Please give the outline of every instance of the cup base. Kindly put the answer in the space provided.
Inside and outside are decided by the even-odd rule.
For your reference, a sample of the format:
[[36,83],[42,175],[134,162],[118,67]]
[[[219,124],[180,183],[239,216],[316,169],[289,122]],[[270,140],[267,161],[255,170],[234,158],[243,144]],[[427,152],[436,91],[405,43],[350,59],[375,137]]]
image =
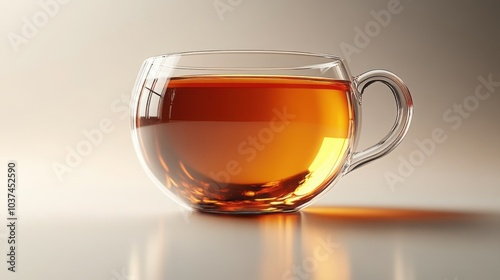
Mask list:
[[244,206],[240,205],[228,206],[227,205],[221,206],[216,206],[212,205],[208,206],[203,206],[198,205],[190,207],[197,212],[212,214],[237,215],[248,215],[271,214],[275,214],[294,213],[299,211],[301,207],[274,207],[260,208]]

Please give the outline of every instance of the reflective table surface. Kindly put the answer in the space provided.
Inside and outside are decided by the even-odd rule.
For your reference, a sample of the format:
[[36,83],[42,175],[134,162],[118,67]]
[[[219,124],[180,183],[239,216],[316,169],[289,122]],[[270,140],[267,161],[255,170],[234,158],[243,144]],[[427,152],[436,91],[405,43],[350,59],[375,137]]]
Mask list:
[[5,261],[2,265],[1,279],[92,279],[115,280],[150,279],[434,279],[442,280],[481,279],[500,279],[500,215],[490,214],[450,212],[424,210],[311,207],[295,214],[271,214],[259,216],[235,216],[207,214],[179,210],[156,216],[88,219],[62,219],[25,221],[18,230],[19,247],[16,273],[6,272]]

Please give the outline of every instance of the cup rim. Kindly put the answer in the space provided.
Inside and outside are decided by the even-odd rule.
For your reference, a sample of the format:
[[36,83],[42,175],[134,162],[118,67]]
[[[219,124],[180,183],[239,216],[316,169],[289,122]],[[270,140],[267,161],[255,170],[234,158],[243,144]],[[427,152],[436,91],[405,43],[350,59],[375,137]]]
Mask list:
[[[235,71],[248,70],[265,71],[288,70],[304,70],[330,68],[339,65],[346,65],[345,60],[338,56],[324,53],[321,53],[300,51],[264,49],[215,49],[211,50],[198,50],[177,52],[167,53],[150,57],[145,60],[145,63],[153,63],[159,59],[164,60],[171,56],[174,60],[166,65],[170,68],[182,70],[224,70]],[[259,55],[283,55],[309,57],[319,59],[325,59],[323,63],[301,65],[299,66],[273,67],[240,67],[226,66],[222,67],[218,66],[187,66],[177,65],[176,62],[179,57],[202,55],[228,55],[233,54],[250,55],[254,54]]]

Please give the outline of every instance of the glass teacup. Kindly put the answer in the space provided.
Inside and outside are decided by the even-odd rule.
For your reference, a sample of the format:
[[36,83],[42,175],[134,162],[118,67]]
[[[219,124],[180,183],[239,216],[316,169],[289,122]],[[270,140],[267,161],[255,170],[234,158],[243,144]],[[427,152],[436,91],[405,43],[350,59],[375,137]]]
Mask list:
[[[290,212],[303,208],[329,189],[344,175],[360,166],[386,154],[396,147],[406,134],[412,117],[413,103],[408,89],[401,79],[387,71],[374,69],[354,78],[341,58],[332,55],[278,51],[207,51],[170,54],[147,59],[142,66],[133,91],[132,106],[132,134],[138,156],[150,178],[176,202],[200,211],[223,213],[251,213]],[[373,82],[382,82],[391,89],[397,104],[396,120],[391,130],[380,142],[365,150],[356,152],[355,147],[359,136],[361,120],[361,98],[365,88]]]

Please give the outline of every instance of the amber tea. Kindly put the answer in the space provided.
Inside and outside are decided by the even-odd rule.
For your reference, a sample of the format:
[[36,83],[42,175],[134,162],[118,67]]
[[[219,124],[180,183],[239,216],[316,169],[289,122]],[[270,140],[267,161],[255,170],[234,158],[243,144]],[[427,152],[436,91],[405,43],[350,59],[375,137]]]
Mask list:
[[342,168],[347,153],[353,113],[349,104],[350,82],[327,79],[278,76],[193,76],[170,78],[161,92],[152,92],[152,89],[144,90],[139,98],[150,98],[146,111],[139,108],[136,123],[139,142],[147,165],[158,180],[178,196],[183,198],[195,208],[214,212],[239,211],[245,212],[295,209],[295,204],[302,204],[321,192]]

